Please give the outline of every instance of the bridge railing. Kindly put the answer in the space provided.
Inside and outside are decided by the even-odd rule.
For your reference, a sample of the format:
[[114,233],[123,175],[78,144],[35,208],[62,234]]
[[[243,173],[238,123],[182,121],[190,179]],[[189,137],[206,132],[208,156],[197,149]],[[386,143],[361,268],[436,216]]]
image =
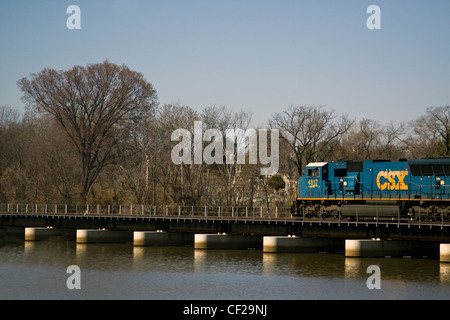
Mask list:
[[259,206],[247,207],[249,206],[189,206],[167,205],[138,205],[134,204],[122,205],[90,205],[48,204],[0,204],[0,214],[11,214],[31,216],[34,215],[39,216],[50,215],[84,217],[96,217],[100,216],[121,217],[157,217],[188,218],[221,219],[264,219],[283,220],[292,219],[291,207]]
[[89,217],[158,218],[216,220],[264,220],[285,221],[289,220],[314,222],[353,223],[369,223],[407,224],[450,226],[450,220],[448,214],[441,209],[432,217],[419,213],[415,217],[409,216],[395,215],[389,218],[377,215],[373,216],[360,215],[357,211],[353,216],[342,216],[340,212],[336,215],[322,214],[311,216],[304,212],[298,216],[292,216],[291,207],[279,207],[255,206],[251,207],[241,206],[189,206],[167,205],[84,205],[52,204],[0,204],[0,215],[41,216]]

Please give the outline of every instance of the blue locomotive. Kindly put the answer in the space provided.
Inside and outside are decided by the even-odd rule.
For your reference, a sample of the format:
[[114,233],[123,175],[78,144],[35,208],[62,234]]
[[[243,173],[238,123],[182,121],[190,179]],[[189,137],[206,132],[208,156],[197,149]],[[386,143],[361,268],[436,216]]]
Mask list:
[[372,217],[380,218],[393,217],[402,217],[428,219],[447,218],[449,213],[448,204],[450,204],[450,158],[440,159],[425,159],[395,162],[370,160],[358,161],[317,162],[309,163],[304,170],[304,175],[299,179],[298,188],[298,195],[295,202],[295,210],[297,215],[306,216],[325,216]]

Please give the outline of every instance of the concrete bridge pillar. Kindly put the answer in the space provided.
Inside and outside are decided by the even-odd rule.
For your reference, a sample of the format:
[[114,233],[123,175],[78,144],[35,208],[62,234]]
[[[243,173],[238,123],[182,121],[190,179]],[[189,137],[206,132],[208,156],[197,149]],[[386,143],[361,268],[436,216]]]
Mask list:
[[450,263],[450,243],[440,243],[440,262],[446,262]]
[[193,233],[176,232],[154,231],[134,231],[133,236],[133,241],[134,245],[141,246],[180,246],[190,244],[192,244],[194,236]]
[[58,235],[57,231],[58,230],[54,228],[36,227],[29,227],[25,228],[25,240],[28,241],[35,241],[44,240],[50,237]]
[[345,242],[345,256],[350,257],[383,257],[387,256],[396,257],[402,257],[406,256],[417,257],[434,257],[438,255],[439,248],[439,244],[435,242],[414,241],[406,240],[391,240],[369,239],[347,239]]
[[263,245],[263,252],[271,252],[275,253],[288,252],[308,253],[325,252],[344,252],[344,239],[336,238],[318,238],[308,237],[286,236],[264,236]]
[[242,235],[220,234],[195,234],[194,239],[194,249],[238,249],[257,248],[261,248],[262,244],[262,236],[254,235]]
[[131,231],[125,230],[118,230],[96,229],[78,229],[76,235],[76,242],[79,243],[122,243],[132,241],[132,235]]

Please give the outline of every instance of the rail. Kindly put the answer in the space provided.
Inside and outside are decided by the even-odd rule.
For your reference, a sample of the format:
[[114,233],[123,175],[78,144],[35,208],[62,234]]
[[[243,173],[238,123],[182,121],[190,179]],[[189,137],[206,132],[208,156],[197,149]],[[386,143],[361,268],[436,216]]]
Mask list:
[[370,216],[356,214],[352,216],[344,216],[340,214],[325,214],[321,212],[317,215],[311,216],[303,213],[295,217],[291,212],[291,207],[271,207],[264,206],[256,207],[234,206],[230,207],[216,206],[139,205],[85,205],[51,204],[0,204],[0,217],[6,216],[37,217],[82,218],[140,219],[182,219],[201,220],[206,221],[210,220],[255,222],[260,221],[273,222],[277,223],[282,222],[320,224],[357,225],[387,225],[428,226],[450,227],[450,223],[443,211],[439,214],[432,218],[419,215],[415,218],[398,214],[394,217]]

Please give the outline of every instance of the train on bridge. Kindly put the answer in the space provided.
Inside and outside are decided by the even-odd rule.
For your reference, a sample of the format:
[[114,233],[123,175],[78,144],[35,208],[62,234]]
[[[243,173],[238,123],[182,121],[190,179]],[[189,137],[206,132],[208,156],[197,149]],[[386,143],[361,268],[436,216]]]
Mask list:
[[298,182],[298,194],[294,202],[293,210],[295,215],[305,217],[327,217],[334,216],[363,219],[395,219],[403,218],[411,220],[432,221],[448,219],[450,211],[450,158],[434,159],[402,160],[396,162],[371,160],[357,161],[315,162],[308,164]]

